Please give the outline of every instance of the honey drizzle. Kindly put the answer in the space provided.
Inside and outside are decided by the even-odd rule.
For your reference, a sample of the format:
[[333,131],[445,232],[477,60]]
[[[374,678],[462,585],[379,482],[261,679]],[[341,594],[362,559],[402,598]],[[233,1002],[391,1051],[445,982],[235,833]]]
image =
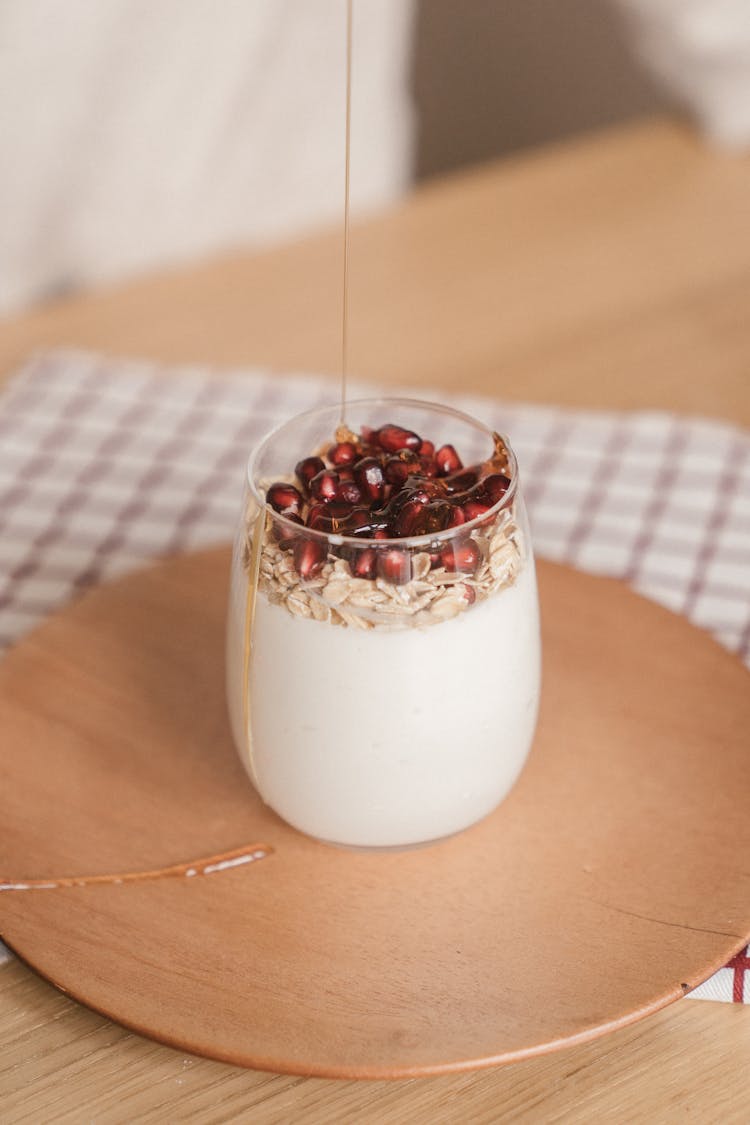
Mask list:
[[510,470],[510,459],[507,447],[504,440],[500,434],[493,432],[493,454],[482,466],[482,476],[495,472],[500,472],[507,476]]
[[254,765],[250,713],[250,681],[252,657],[252,639],[262,548],[266,522],[264,512],[260,511],[257,515],[253,527],[249,561],[247,569],[247,592],[245,606],[243,641],[242,682],[241,690],[242,708],[242,720],[248,769],[254,785],[258,789],[257,777]]
[[[345,152],[342,285],[341,373],[341,416],[340,429],[345,426],[346,395],[348,367],[349,250],[350,232],[350,161],[352,42],[353,0],[346,0],[346,81],[345,104]],[[250,681],[252,658],[252,638],[265,520],[261,512],[256,519],[253,530],[248,571],[248,584],[244,619],[242,677],[242,718],[246,757],[251,778],[257,790],[257,776],[254,765],[250,715]]]
[[351,82],[352,60],[352,14],[353,0],[347,0],[346,23],[346,84],[345,107],[345,157],[344,190],[343,245],[342,304],[341,359],[341,406],[340,419],[342,427],[345,422],[347,377],[348,371],[348,316],[349,294],[349,253],[350,231],[350,146],[351,124]]
[[117,885],[156,880],[162,878],[206,876],[228,869],[252,863],[266,858],[274,852],[268,844],[258,843],[210,856],[161,868],[144,871],[74,877],[66,876],[53,879],[35,879],[15,881],[0,881],[0,892],[73,888],[100,885]]

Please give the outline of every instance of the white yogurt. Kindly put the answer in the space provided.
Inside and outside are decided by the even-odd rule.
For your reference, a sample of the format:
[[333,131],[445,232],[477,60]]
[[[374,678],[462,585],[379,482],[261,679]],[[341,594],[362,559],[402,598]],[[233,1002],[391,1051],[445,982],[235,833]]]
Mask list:
[[256,603],[250,681],[251,764],[243,734],[242,689],[244,605],[247,579],[238,563],[234,569],[228,640],[229,703],[234,733],[243,760],[264,801],[292,826],[320,839],[352,846],[402,846],[435,839],[460,831],[489,813],[510,791],[528,755],[536,722],[540,685],[540,640],[534,562],[529,557],[514,583],[449,620],[420,628],[363,630],[295,617],[259,592]]

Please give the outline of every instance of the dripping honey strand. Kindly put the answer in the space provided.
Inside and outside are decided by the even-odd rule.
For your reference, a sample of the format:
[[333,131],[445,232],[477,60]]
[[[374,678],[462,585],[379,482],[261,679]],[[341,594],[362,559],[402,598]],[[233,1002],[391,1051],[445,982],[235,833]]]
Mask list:
[[57,889],[106,885],[117,885],[175,877],[207,876],[220,871],[256,862],[272,854],[273,850],[268,844],[257,843],[252,845],[234,849],[214,855],[153,870],[84,876],[67,876],[50,879],[33,879],[14,881],[0,881],[0,891],[15,891]]

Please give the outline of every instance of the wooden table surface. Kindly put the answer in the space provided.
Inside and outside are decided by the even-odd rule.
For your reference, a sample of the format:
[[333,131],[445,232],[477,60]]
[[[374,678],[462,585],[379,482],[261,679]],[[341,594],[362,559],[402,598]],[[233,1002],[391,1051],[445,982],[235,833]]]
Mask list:
[[[423,189],[393,211],[357,225],[352,238],[351,355],[354,373],[389,383],[466,388],[520,400],[596,406],[680,409],[750,425],[750,158],[710,151],[683,126],[657,121],[610,131],[477,170]],[[335,1082],[252,1073],[184,1055],[133,1035],[60,995],[16,961],[0,968],[0,1115],[3,1122],[322,1121],[747,1122],[750,1118],[750,1008],[683,1000],[657,1015],[595,1043],[491,1072],[388,1083]],[[258,254],[236,254],[43,308],[0,324],[0,372],[7,373],[35,348],[68,345],[163,359],[336,371],[339,363],[340,243],[335,232]]]

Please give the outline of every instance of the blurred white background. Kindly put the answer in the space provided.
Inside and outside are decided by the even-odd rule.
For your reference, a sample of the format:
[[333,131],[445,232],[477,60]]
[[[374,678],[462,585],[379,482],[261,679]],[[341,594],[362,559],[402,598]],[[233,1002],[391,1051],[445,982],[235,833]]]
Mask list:
[[[0,313],[73,290],[236,247],[260,246],[341,218],[343,172],[345,0],[65,0],[0,0]],[[385,206],[420,178],[667,106],[687,107],[710,136],[723,143],[744,145],[750,138],[750,3],[746,0],[462,0],[355,0],[352,195],[354,213]]]

